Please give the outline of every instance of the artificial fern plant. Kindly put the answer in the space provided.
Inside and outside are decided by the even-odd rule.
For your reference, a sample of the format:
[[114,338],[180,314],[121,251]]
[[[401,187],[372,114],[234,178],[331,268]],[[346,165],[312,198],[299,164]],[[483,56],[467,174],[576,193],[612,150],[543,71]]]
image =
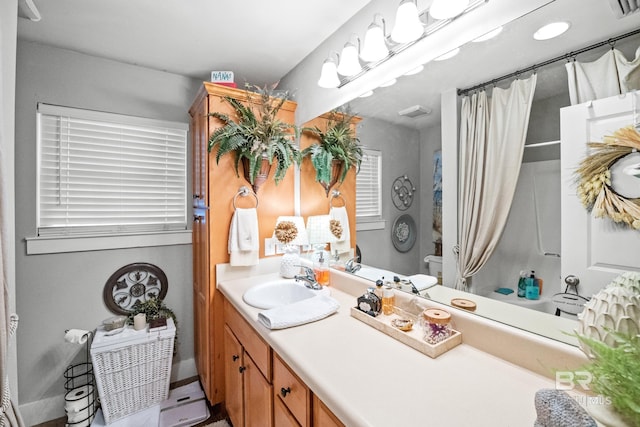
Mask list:
[[[295,143],[298,133],[297,127],[293,124],[284,122],[277,118],[278,113],[290,96],[286,91],[279,97],[273,96],[277,83],[263,87],[246,85],[247,103],[228,96],[223,99],[234,109],[236,120],[223,113],[215,112],[208,114],[224,122],[223,126],[215,130],[210,136],[208,143],[209,153],[217,147],[216,164],[221,157],[229,153],[235,153],[235,173],[239,177],[239,164],[244,157],[249,163],[249,171],[245,171],[249,178],[250,183],[254,184],[264,158],[271,166],[276,160],[276,169],[274,175],[274,179],[277,184],[283,179],[289,167],[301,160],[299,149]],[[252,87],[256,92],[251,92]]]
[[302,158],[309,157],[316,172],[316,181],[329,186],[332,176],[332,167],[333,160],[343,161],[344,166],[338,180],[342,184],[348,172],[353,166],[358,173],[362,160],[363,152],[359,140],[356,136],[351,123],[354,116],[349,113],[343,113],[333,110],[329,115],[326,131],[318,127],[306,128],[302,130],[318,141],[302,150]]
[[616,345],[612,347],[602,342],[581,335],[577,337],[588,346],[595,356],[589,365],[584,368],[591,373],[593,379],[590,385],[594,391],[610,399],[611,404],[627,423],[632,426],[640,426],[640,388],[637,381],[640,377],[640,336],[629,336],[615,333]]

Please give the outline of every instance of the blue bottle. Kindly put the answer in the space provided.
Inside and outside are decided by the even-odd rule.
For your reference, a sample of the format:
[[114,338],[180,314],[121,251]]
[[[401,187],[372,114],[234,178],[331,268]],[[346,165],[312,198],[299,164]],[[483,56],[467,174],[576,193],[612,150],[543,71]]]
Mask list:
[[529,277],[525,279],[526,286],[525,287],[525,297],[531,300],[535,300],[539,299],[539,287],[538,282],[535,277],[534,271],[532,271]]

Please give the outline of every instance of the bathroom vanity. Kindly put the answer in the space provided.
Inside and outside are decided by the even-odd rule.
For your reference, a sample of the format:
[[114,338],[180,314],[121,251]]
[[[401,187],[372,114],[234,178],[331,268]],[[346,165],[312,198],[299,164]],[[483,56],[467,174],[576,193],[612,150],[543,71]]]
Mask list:
[[[243,273],[218,264],[218,288],[224,296],[225,335],[231,344],[225,350],[227,378],[226,405],[235,425],[251,425],[257,415],[261,426],[267,420],[276,420],[274,425],[407,426],[516,426],[533,425],[536,415],[534,400],[536,390],[555,388],[555,370],[576,370],[587,361],[584,355],[575,347],[542,337],[459,310],[426,301],[429,306],[444,308],[452,313],[455,328],[463,333],[463,343],[433,359],[352,317],[350,311],[359,296],[371,285],[369,281],[332,269],[330,293],[341,304],[338,312],[322,320],[287,329],[269,330],[257,321],[259,310],[243,302],[243,294],[253,286],[279,277],[263,267]],[[249,399],[253,402],[250,407],[241,403]]]

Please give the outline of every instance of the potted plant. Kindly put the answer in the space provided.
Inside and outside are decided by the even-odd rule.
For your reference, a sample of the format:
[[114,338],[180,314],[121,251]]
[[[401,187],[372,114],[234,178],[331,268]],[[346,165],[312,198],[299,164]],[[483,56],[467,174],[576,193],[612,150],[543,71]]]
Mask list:
[[[174,311],[166,306],[163,300],[156,297],[152,297],[143,302],[139,302],[133,306],[129,314],[129,323],[133,324],[135,315],[140,313],[144,313],[146,317],[146,321],[148,322],[150,327],[154,327],[154,324],[158,323],[166,325],[166,319],[169,318],[173,319],[176,330],[176,340],[177,338],[177,332],[178,322]],[[165,321],[161,322],[163,318]]]
[[351,114],[332,111],[329,116],[326,131],[316,127],[302,130],[319,141],[302,150],[302,158],[309,157],[316,172],[316,179],[324,188],[327,195],[332,186],[337,182],[342,183],[351,167],[355,167],[358,173],[362,161],[363,153],[362,148],[356,135],[351,122],[354,116]]
[[290,96],[286,91],[279,97],[274,96],[274,91],[277,84],[262,87],[252,86],[257,92],[250,92],[251,85],[246,85],[247,100],[246,104],[239,100],[228,96],[223,99],[232,106],[237,120],[233,120],[226,114],[215,112],[208,114],[223,122],[223,126],[214,131],[209,138],[208,145],[209,153],[217,147],[216,164],[221,157],[229,153],[235,153],[235,175],[239,176],[239,165],[242,161],[245,179],[252,185],[255,192],[266,179],[275,160],[276,164],[274,179],[277,184],[283,179],[289,167],[294,163],[299,163],[301,159],[299,149],[295,143],[298,133],[295,125],[281,121],[277,116],[280,110]]

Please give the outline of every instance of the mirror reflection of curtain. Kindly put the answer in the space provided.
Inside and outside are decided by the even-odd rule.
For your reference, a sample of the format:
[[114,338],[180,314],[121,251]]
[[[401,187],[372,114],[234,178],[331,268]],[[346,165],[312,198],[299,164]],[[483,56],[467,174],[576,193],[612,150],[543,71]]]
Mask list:
[[571,61],[566,64],[571,105],[621,94],[640,89],[640,48],[637,48],[635,59],[628,61],[622,52],[616,49],[611,49],[594,61],[588,62]]
[[514,81],[508,89],[494,88],[490,101],[484,91],[463,98],[461,110],[459,189],[458,243],[454,249],[457,256],[457,273],[455,289],[468,290],[467,280],[481,269],[490,257],[497,245],[505,225],[513,198],[523,154],[533,96],[537,78],[535,74],[527,79]]
[[[22,427],[24,424],[17,410],[10,398],[9,387],[9,375],[7,363],[9,354],[9,345],[13,338],[17,325],[17,316],[10,313],[9,294],[9,278],[5,263],[9,258],[9,251],[14,250],[10,246],[7,238],[11,224],[7,221],[9,209],[14,208],[3,202],[0,206],[0,280],[2,280],[2,288],[0,292],[0,426]],[[13,179],[6,173],[8,168],[3,166],[14,160],[7,157],[7,151],[4,147],[9,144],[5,141],[4,128],[5,119],[3,105],[0,101],[0,200],[6,200],[5,193],[11,184]],[[2,57],[0,54],[0,99],[4,99],[2,91]],[[2,47],[2,33],[0,33],[0,47]]]

